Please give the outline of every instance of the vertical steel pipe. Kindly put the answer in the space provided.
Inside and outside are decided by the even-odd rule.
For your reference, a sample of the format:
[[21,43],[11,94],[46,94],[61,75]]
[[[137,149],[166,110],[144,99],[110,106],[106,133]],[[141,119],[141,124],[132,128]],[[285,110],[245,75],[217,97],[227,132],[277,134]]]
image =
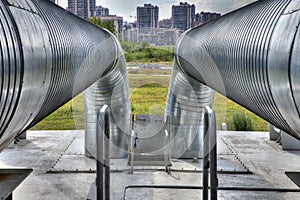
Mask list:
[[175,63],[184,74],[214,89],[278,127],[296,138],[300,138],[300,78],[300,61],[299,57],[300,53],[300,33],[299,29],[300,21],[300,0],[262,0],[253,3],[245,7],[223,16],[211,22],[192,29],[184,33],[178,41],[175,50]]
[[207,137],[209,137],[209,158],[210,178],[210,199],[213,200],[217,200],[218,195],[217,190],[218,185],[217,170],[217,137],[216,124],[216,120],[215,113],[210,106],[206,106],[205,111],[205,122],[207,134]]
[[105,169],[105,178],[104,182],[105,190],[105,200],[110,200],[110,134],[111,136],[110,131],[111,131],[110,126],[110,121],[109,112],[105,112],[103,119],[104,119],[104,131],[105,135],[104,142],[104,152],[105,152],[104,156],[105,160],[104,159]]
[[202,199],[204,200],[208,200],[209,192],[208,194],[209,180],[209,138],[208,125],[208,121],[205,121],[203,136],[203,152],[202,169],[202,186],[203,184],[202,193]]
[[[107,77],[111,74],[116,74],[118,70],[122,71],[126,70],[124,56],[120,47],[115,37],[107,31],[89,23],[81,19],[50,2],[43,0],[2,0],[0,3],[0,39],[1,43],[0,54],[0,151],[6,147],[14,138],[17,135],[30,128],[75,96],[103,77]],[[128,92],[128,87],[123,89]],[[122,94],[126,95],[129,93],[123,92]],[[123,108],[128,110],[128,106]]]
[[127,73],[126,64],[124,59],[119,59],[112,71],[108,73],[102,78],[91,86],[91,87],[84,91],[85,122],[85,154],[90,157],[95,157],[95,150],[96,140],[95,142],[96,129],[95,129],[97,122],[96,117],[100,108],[105,104],[109,106],[110,110],[110,141],[110,153],[111,157],[116,158],[122,158],[127,156],[128,152],[128,146],[130,135],[130,107],[128,78]]
[[212,104],[214,93],[210,88],[191,78],[184,73],[180,68],[177,62],[174,62],[173,71],[170,83],[165,112],[165,116],[169,118],[170,136],[170,152],[172,157],[181,158],[201,158],[203,153],[202,150],[202,142],[204,119],[205,106]]
[[104,146],[104,142],[106,127],[106,121],[105,119],[109,110],[107,105],[104,105],[99,112],[98,119],[97,117],[96,138],[96,196],[98,200],[103,200],[105,191],[104,186],[104,153],[105,149]]
[[[102,200],[102,199],[109,200],[110,198],[110,124],[110,116],[109,109],[108,105],[104,105],[100,110],[97,118],[96,139],[96,173],[97,171],[96,178],[96,189],[97,199]],[[105,176],[103,176],[103,171],[104,173]]]

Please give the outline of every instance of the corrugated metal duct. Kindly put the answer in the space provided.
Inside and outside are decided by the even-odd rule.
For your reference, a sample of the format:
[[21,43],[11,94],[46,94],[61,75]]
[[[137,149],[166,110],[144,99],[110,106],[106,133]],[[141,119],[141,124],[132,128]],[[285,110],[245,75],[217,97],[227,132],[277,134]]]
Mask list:
[[[300,20],[300,0],[261,0],[247,6],[217,19],[211,22],[192,29],[184,33],[177,43],[175,51],[175,70],[179,71],[190,78],[194,79],[210,87],[219,92],[268,121],[272,124],[288,133],[296,138],[300,138],[300,90],[300,32],[299,28]],[[179,116],[175,113],[176,108],[169,105],[166,112],[174,118]],[[168,105],[172,99],[169,94]],[[175,85],[174,80],[171,84]],[[170,112],[173,108],[174,112]]]
[[[79,18],[50,2],[42,0],[2,0],[0,3],[0,40],[1,44],[0,65],[0,150],[4,149],[16,136],[34,125],[101,78],[112,76],[110,79],[116,79],[121,76],[116,73],[124,73],[125,67],[125,60],[116,38],[112,34],[105,30],[88,23],[84,20]],[[129,96],[122,98],[127,105],[129,101]],[[128,92],[124,91],[121,95],[127,95]],[[124,107],[124,109],[129,109],[129,105]]]

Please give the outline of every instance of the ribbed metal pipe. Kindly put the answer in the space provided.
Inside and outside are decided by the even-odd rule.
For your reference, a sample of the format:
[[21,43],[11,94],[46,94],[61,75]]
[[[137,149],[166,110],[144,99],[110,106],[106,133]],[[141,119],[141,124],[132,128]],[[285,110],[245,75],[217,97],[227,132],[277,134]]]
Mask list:
[[202,158],[202,144],[205,107],[212,104],[214,93],[211,89],[197,81],[186,75],[184,73],[178,66],[176,62],[174,62],[173,70],[166,104],[165,115],[169,117],[171,157],[180,158]]
[[0,3],[0,42],[1,40],[0,56],[0,151],[6,147],[13,139],[17,135],[31,127],[65,103],[101,78],[115,70],[115,67],[120,65],[124,60],[118,42],[112,34],[81,19],[50,2],[43,0],[2,0]]
[[85,154],[89,157],[96,157],[96,136],[97,116],[99,111],[103,105],[108,105],[110,109],[110,146],[110,156],[113,158],[119,158],[126,157],[128,152],[128,147],[130,127],[130,110],[129,88],[126,64],[123,56],[118,62],[112,71],[95,83],[84,92],[85,118]]
[[300,19],[300,0],[261,0],[226,15],[216,20],[190,30],[183,34],[179,40],[175,50],[176,56],[175,61],[181,70],[187,75],[216,90],[270,122],[272,124],[287,132],[296,138],[300,138],[300,122],[299,118],[300,114],[300,80],[300,33],[299,29]]

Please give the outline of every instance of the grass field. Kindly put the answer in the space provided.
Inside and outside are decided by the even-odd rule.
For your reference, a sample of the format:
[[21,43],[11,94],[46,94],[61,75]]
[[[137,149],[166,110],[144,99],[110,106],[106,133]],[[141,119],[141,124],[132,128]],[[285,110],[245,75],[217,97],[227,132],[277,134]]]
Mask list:
[[[170,70],[150,69],[139,69],[132,72],[129,69],[129,76],[130,94],[132,110],[133,114],[142,114],[163,115],[167,96],[170,78],[171,68]],[[81,94],[66,104],[31,129],[36,130],[61,130],[84,129],[84,116],[83,95]],[[226,122],[230,130],[232,126],[232,117],[235,112],[240,112],[245,111],[247,115],[251,117],[253,125],[255,131],[268,131],[268,123],[259,117],[248,111],[232,101],[216,93],[213,107],[216,113],[217,127],[219,130],[221,122]],[[153,76],[153,74],[162,74],[166,76]]]

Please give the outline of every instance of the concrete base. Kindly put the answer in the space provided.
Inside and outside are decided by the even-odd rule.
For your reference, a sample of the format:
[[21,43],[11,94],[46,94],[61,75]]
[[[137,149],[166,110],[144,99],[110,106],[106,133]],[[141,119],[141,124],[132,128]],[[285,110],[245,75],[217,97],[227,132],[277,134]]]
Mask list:
[[[95,163],[93,159],[89,159],[84,156],[84,131],[28,131],[26,140],[22,140],[16,144],[14,149],[7,149],[0,153],[0,168],[34,168],[33,173],[14,191],[14,199],[18,200],[31,199],[29,200],[52,199],[95,199]],[[300,161],[300,152],[282,151],[281,145],[269,140],[268,132],[240,132],[218,131],[218,168],[219,187],[226,187],[292,188],[300,189],[285,175],[285,171],[299,171]],[[128,174],[129,167],[125,159],[111,159],[111,199],[122,199],[124,188],[130,185],[191,185],[198,186],[202,185],[201,161],[195,162],[184,160],[172,160],[171,173],[166,173],[163,167],[137,167],[137,173]],[[202,194],[201,190],[178,190],[145,188],[127,189],[126,200],[155,199],[175,200],[180,199],[188,199],[192,200],[201,199]],[[218,199],[222,200],[243,199],[271,199],[279,200],[283,199],[292,200],[300,199],[300,192],[278,192],[272,191],[268,192],[221,190],[218,193]],[[245,167],[254,173],[247,173]],[[50,168],[53,172],[49,173]]]
[[281,134],[281,130],[277,128],[271,124],[269,124],[269,132],[270,140],[277,141]]
[[295,151],[296,150],[300,150],[300,140],[297,139],[289,135],[283,131],[281,131],[281,135],[282,147],[283,150],[291,150]]

